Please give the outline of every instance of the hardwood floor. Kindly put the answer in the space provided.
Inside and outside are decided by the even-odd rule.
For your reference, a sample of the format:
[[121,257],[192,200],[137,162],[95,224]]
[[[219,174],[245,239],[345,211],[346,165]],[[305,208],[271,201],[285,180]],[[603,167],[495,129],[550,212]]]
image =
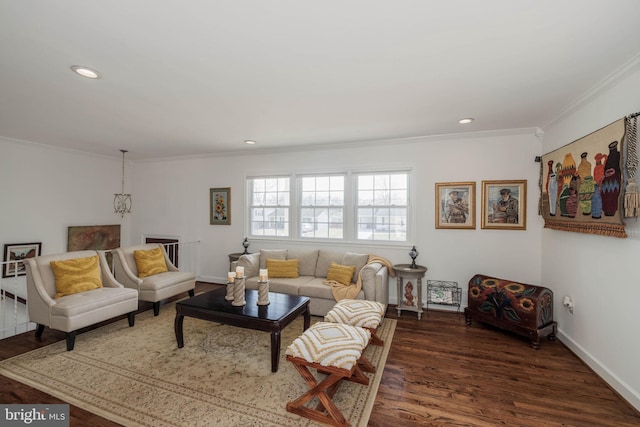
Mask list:
[[[466,327],[463,314],[429,310],[419,322],[415,313],[404,312],[398,319],[395,307],[389,307],[387,318],[396,318],[398,323],[369,425],[374,426],[492,426],[500,425],[541,426],[640,426],[640,414],[616,394],[594,373],[559,341],[543,341],[540,350],[533,350],[526,339],[475,323]],[[0,375],[0,403],[65,403],[59,399]],[[47,328],[41,340],[36,340],[33,331],[2,340],[0,360],[64,339],[64,334]],[[119,425],[71,405],[71,426],[109,427]],[[198,283],[195,291],[206,291],[217,285]],[[151,304],[140,303],[140,310],[151,310]],[[75,345],[81,345],[83,339],[79,334]]]

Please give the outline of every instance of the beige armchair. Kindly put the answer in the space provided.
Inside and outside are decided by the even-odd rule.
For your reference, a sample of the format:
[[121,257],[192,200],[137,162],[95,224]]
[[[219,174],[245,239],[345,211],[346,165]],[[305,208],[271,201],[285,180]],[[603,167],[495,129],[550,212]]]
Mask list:
[[[160,301],[187,291],[190,297],[195,295],[195,274],[190,272],[181,272],[169,259],[163,246],[158,244],[145,244],[136,246],[116,248],[113,252],[114,270],[115,276],[124,286],[136,290],[140,300],[152,302],[155,316],[159,315]],[[138,270],[133,251],[155,249],[161,246],[168,271],[143,278],[138,277]]]
[[[66,333],[67,352],[73,350],[77,331],[82,328],[122,315],[127,314],[129,326],[134,326],[135,312],[138,308],[138,301],[136,292],[126,288],[116,281],[109,268],[103,252],[89,251],[78,251],[60,254],[40,256],[23,260],[26,266],[28,311],[30,321],[37,323],[36,337],[41,337],[45,326],[62,331]],[[102,287],[56,298],[56,278],[50,262],[90,257],[99,255],[99,266],[102,283]]]

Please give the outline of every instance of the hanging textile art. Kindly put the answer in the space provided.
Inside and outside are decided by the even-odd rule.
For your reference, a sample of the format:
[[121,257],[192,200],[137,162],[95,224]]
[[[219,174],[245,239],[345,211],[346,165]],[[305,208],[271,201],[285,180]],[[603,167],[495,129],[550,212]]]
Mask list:
[[624,191],[622,153],[624,153],[625,117],[588,135],[543,156],[542,214],[545,220],[545,228],[610,236],[623,238],[627,237],[623,220],[624,211],[622,203]]

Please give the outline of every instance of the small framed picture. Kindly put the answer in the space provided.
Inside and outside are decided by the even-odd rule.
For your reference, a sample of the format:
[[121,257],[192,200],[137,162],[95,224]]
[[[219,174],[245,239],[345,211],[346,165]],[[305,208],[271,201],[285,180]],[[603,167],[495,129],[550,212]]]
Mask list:
[[26,271],[25,266],[22,260],[35,257],[41,255],[41,242],[34,243],[4,244],[4,256],[3,260],[5,263],[3,267],[2,276],[4,278],[15,276],[21,276],[26,275]]
[[526,180],[506,180],[502,181],[482,181],[482,221],[481,225],[482,229],[495,229],[526,230]]
[[435,183],[435,195],[436,199],[435,204],[435,228],[460,229],[476,229],[475,198],[476,189],[475,182],[450,182],[448,183]]
[[210,188],[210,225],[231,225],[231,187],[226,188]]

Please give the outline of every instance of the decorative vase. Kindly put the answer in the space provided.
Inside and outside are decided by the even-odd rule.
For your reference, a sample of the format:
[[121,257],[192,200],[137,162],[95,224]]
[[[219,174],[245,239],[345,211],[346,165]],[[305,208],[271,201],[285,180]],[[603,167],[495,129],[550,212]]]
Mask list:
[[266,282],[259,282],[258,285],[258,296],[257,305],[269,305],[270,301],[269,300],[269,281],[264,281]]
[[602,203],[602,207],[603,211],[606,216],[612,216],[616,214],[619,206],[619,199],[621,187],[620,153],[617,148],[618,142],[615,141],[609,144],[609,154],[606,161],[604,176],[601,187]]
[[246,305],[245,294],[245,277],[241,278],[236,278],[234,285],[233,292],[233,297],[232,306],[242,306]]
[[600,185],[596,183],[594,186],[594,191],[593,196],[591,202],[591,214],[592,218],[596,219],[600,219],[602,214],[602,201],[600,189]]
[[555,216],[557,207],[558,195],[558,185],[557,176],[555,173],[551,173],[548,180],[548,189],[549,207],[549,211],[551,216]]
[[579,192],[579,202],[581,210],[584,215],[590,215],[592,208],[592,200],[594,193],[595,189],[595,185],[594,180],[592,176],[586,176],[581,182]]

